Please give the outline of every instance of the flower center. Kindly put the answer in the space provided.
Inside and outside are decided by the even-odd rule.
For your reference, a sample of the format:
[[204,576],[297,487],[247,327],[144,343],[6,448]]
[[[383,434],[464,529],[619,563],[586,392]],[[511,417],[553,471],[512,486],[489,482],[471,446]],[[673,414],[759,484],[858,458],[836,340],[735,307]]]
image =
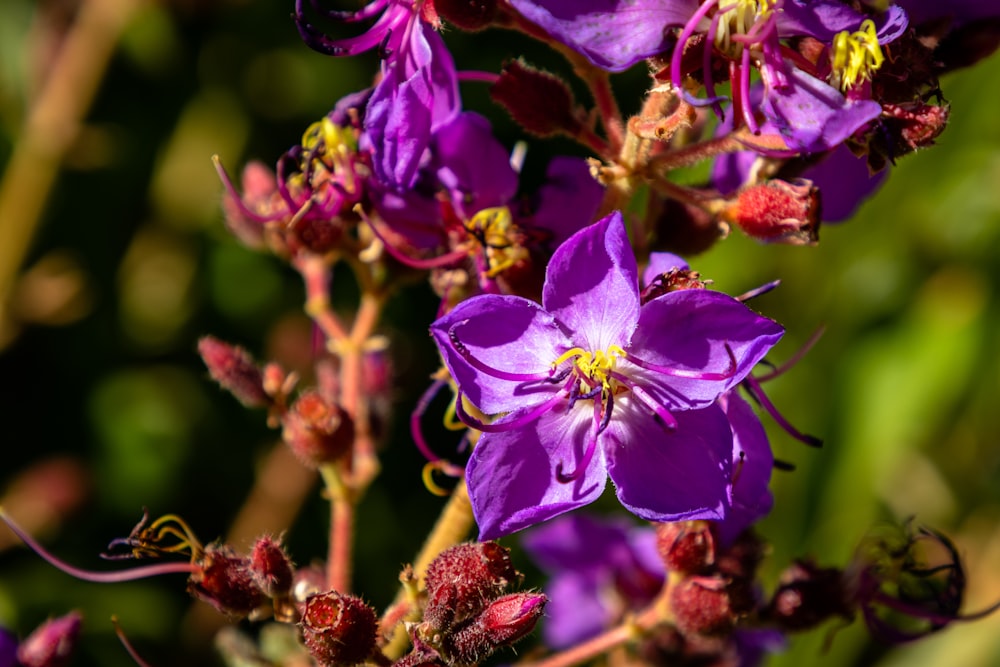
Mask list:
[[336,180],[341,188],[349,192],[356,192],[357,186],[354,181],[353,158],[357,150],[357,141],[351,129],[336,125],[328,116],[310,125],[302,135],[299,172],[288,178],[289,185],[293,188],[303,188],[308,184],[314,190],[318,190],[331,181]]
[[556,368],[566,361],[573,360],[573,366],[572,371],[579,380],[578,391],[584,396],[595,394],[598,389],[602,396],[606,398],[614,395],[621,384],[613,377],[618,358],[623,358],[627,355],[623,348],[617,345],[611,345],[605,350],[587,351],[579,347],[573,348],[564,353],[552,363],[552,369]]
[[[734,58],[741,55],[745,40],[733,39],[734,35],[743,36],[748,35],[757,23],[771,14],[778,0],[735,0],[735,2],[723,5],[718,15],[713,19],[713,23],[717,22],[714,39],[715,46],[726,55]],[[727,1],[721,0],[720,5]]]
[[[519,240],[521,231],[514,222],[509,207],[504,206],[484,209],[476,213],[465,225],[466,232],[477,241],[486,263],[486,274],[490,279],[495,277],[518,262],[528,258],[528,253]],[[471,254],[475,254],[480,250],[476,247]]]
[[864,21],[857,32],[842,31],[834,37],[831,55],[833,74],[831,83],[844,91],[864,81],[871,79],[873,74],[884,62],[884,56],[880,47],[874,22],[870,19]]

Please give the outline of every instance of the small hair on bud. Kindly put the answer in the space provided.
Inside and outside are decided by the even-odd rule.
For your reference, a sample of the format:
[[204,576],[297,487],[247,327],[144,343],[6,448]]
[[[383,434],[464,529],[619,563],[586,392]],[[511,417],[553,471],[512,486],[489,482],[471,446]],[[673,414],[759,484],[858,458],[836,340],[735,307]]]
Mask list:
[[301,394],[284,417],[282,435],[285,442],[305,465],[315,468],[321,464],[335,460],[349,451],[354,439],[354,425],[350,416],[337,405],[328,401],[313,389]]
[[61,667],[68,666],[77,643],[83,618],[79,612],[74,611],[64,616],[49,620],[42,624],[17,647],[17,667]]
[[566,82],[553,74],[531,67],[521,60],[511,60],[504,65],[497,82],[491,87],[490,94],[493,100],[505,108],[510,114],[527,132],[540,137],[547,137],[562,133],[573,136],[580,134],[584,128],[574,109],[575,104],[572,92]]
[[818,242],[818,233],[821,211],[819,190],[807,179],[796,179],[792,182],[774,179],[763,183],[750,186],[740,191],[735,201],[724,210],[722,217],[725,221],[734,224],[750,237],[765,243],[779,243],[793,245],[813,245]]
[[263,536],[256,541],[250,555],[249,569],[255,583],[265,595],[271,598],[286,597],[290,594],[294,579],[294,569],[279,540],[268,536]]
[[344,667],[365,662],[376,649],[378,619],[375,611],[360,598],[331,591],[308,597],[300,624],[305,644],[311,655],[323,666],[338,665]]
[[428,623],[437,631],[445,632],[455,624],[477,615],[519,577],[510,560],[509,550],[494,542],[481,543],[464,543],[447,549],[429,564],[426,575],[427,604],[424,614],[424,621]]
[[212,336],[205,336],[198,342],[198,350],[213,379],[232,394],[246,407],[265,407],[271,403],[271,398],[265,390],[262,373],[250,354],[243,348],[226,343]]
[[237,618],[247,616],[263,605],[265,601],[264,594],[256,584],[251,573],[249,559],[238,556],[227,545],[209,545],[197,563],[200,567],[199,571],[192,573],[188,583],[188,592],[196,598],[208,603],[221,613]]

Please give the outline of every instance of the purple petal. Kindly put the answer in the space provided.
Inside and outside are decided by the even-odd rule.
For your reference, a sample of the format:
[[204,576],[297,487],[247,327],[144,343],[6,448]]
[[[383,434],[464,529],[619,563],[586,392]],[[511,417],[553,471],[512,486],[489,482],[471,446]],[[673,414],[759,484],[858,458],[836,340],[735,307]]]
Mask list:
[[572,235],[593,221],[604,196],[604,187],[597,182],[591,174],[589,165],[583,159],[567,156],[556,156],[550,162],[547,169],[545,182],[536,195],[537,203],[532,216],[525,221],[530,225],[552,233],[551,247],[556,248]]
[[505,432],[484,434],[475,448],[467,468],[467,482],[473,512],[480,529],[479,540],[484,541],[501,537],[593,502],[601,495],[606,484],[607,470],[599,451],[584,470],[573,482],[563,483],[556,480],[557,468],[574,470],[577,462],[582,460],[594,428],[591,409],[579,405],[568,413],[558,407],[524,428]]
[[[513,374],[546,376],[555,360],[572,345],[564,335],[552,316],[532,301],[517,296],[481,295],[463,302],[431,325],[431,332],[453,377],[462,391],[475,406],[488,415],[509,412],[536,405],[551,397],[562,386],[547,382],[529,383],[522,380],[501,379],[496,375]],[[499,372],[492,375],[473,365],[454,345],[452,334],[480,365],[495,369]]]
[[604,448],[609,474],[616,487],[616,494],[624,506],[641,518],[655,522],[703,519],[723,519],[730,504],[729,492],[732,469],[732,432],[724,414],[718,406],[713,405],[701,410],[676,412],[677,427],[670,432],[653,419],[637,401],[627,399],[615,402],[615,417],[608,428]]
[[941,21],[950,19],[953,23],[953,28],[974,20],[995,18],[1000,16],[1000,6],[993,0],[950,0],[946,3],[936,0],[896,0],[897,4],[905,10],[914,24],[919,24],[931,21]]
[[489,121],[480,115],[465,111],[437,131],[433,140],[434,163],[438,179],[449,192],[458,213],[465,219],[469,219],[483,209],[503,205],[513,198],[517,191],[518,181],[517,174],[510,165],[508,151],[494,138]]
[[0,667],[18,667],[17,653],[18,641],[16,636],[11,632],[0,626]]
[[739,383],[782,336],[783,328],[773,321],[755,313],[739,301],[725,294],[708,290],[681,290],[668,293],[646,303],[640,314],[639,325],[627,352],[650,364],[681,370],[722,373],[731,368],[730,350],[737,361],[735,372],[725,379],[697,379],[671,376],[651,370],[630,367],[623,372],[671,409],[686,409],[703,407],[715,401],[721,394]]
[[646,58],[660,53],[669,45],[670,26],[681,26],[691,18],[699,3],[694,0],[511,0],[510,4],[525,17],[543,28],[558,41],[581,53],[594,65],[612,71],[621,71]]
[[881,114],[881,105],[871,100],[851,101],[834,88],[797,68],[788,67],[788,85],[781,89],[771,88],[766,92],[762,109],[766,117],[776,126],[790,148],[805,153],[816,153],[834,148]]
[[544,307],[572,332],[574,343],[590,351],[607,349],[612,345],[626,346],[636,326],[639,310],[637,267],[620,212],[615,212],[575,234],[555,251],[547,269],[543,297]]
[[764,428],[748,403],[735,392],[728,392],[719,402],[729,420],[733,433],[733,460],[735,481],[732,490],[732,507],[725,519],[717,527],[722,544],[729,544],[744,530],[769,512],[773,503],[773,497],[768,487],[773,467],[773,456]]

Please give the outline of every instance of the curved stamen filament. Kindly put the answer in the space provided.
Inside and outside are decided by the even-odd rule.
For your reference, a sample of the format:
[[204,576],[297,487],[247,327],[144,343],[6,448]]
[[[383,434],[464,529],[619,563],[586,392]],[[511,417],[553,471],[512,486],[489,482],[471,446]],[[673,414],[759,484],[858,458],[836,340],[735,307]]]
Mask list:
[[820,438],[799,432],[792,424],[785,419],[765,394],[757,379],[747,375],[742,384],[747,390],[749,394],[771,417],[779,426],[795,439],[811,447],[821,447],[823,442]]
[[710,381],[722,381],[732,378],[736,374],[738,365],[732,349],[727,342],[724,347],[728,355],[730,364],[726,371],[718,372],[691,371],[664,366],[645,361],[630,353],[625,358],[630,362],[642,368],[674,377]]
[[549,399],[527,411],[520,413],[511,413],[518,415],[508,421],[486,423],[472,416],[466,411],[462,402],[463,398],[460,393],[455,405],[458,417],[469,426],[483,432],[504,432],[520,428],[537,419],[543,414],[551,410],[561,401],[566,399],[559,391]]
[[[597,439],[602,429],[595,429],[588,443],[587,448],[582,458],[577,464],[573,472],[567,474],[562,471],[564,467],[562,462],[558,463],[556,469],[556,479],[561,483],[569,483],[575,481],[583,476],[592,459],[597,448]],[[594,401],[594,421],[599,423],[602,406],[600,402]]]
[[660,404],[651,394],[641,387],[630,382],[625,376],[615,373],[615,379],[628,388],[639,401],[653,412],[660,420],[667,429],[672,430],[676,429],[677,425],[677,421],[668,408]]
[[17,536],[33,551],[56,568],[76,578],[97,583],[114,583],[134,580],[171,573],[181,573],[192,574],[200,571],[202,567],[190,562],[179,562],[163,563],[114,572],[96,572],[77,568],[63,561],[49,552],[28,533],[16,523],[0,507],[0,517]]
[[453,349],[457,352],[474,368],[490,376],[498,379],[521,382],[540,382],[551,378],[551,373],[513,373],[494,368],[475,357],[472,353],[459,339],[456,330],[469,321],[464,320],[453,325],[448,332],[448,337]]

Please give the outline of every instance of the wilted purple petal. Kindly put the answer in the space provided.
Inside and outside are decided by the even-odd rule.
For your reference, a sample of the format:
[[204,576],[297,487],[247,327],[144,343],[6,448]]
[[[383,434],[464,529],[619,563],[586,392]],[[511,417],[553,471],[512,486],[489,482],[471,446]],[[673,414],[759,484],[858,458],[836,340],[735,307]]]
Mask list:
[[484,434],[475,448],[467,468],[467,481],[474,514],[480,529],[479,539],[483,541],[497,538],[538,523],[595,501],[603,492],[608,475],[602,453],[598,451],[578,477],[569,483],[555,481],[559,471],[575,469],[577,462],[583,460],[593,432],[593,423],[588,410],[576,409],[566,413],[564,409],[557,408],[522,428],[505,432]]
[[732,470],[732,433],[723,411],[715,405],[703,409],[676,412],[677,427],[669,432],[655,421],[642,414],[644,407],[635,400],[617,402],[615,409],[626,413],[608,427],[608,444],[605,448],[609,474],[616,487],[616,494],[624,506],[641,518],[656,522],[702,519],[722,519],[730,505],[729,488]]
[[591,350],[605,350],[612,345],[626,346],[638,321],[639,305],[637,267],[620,213],[616,211],[602,220],[574,235],[555,251],[547,269],[543,298],[544,308],[555,316],[569,330],[574,331],[575,343]]

